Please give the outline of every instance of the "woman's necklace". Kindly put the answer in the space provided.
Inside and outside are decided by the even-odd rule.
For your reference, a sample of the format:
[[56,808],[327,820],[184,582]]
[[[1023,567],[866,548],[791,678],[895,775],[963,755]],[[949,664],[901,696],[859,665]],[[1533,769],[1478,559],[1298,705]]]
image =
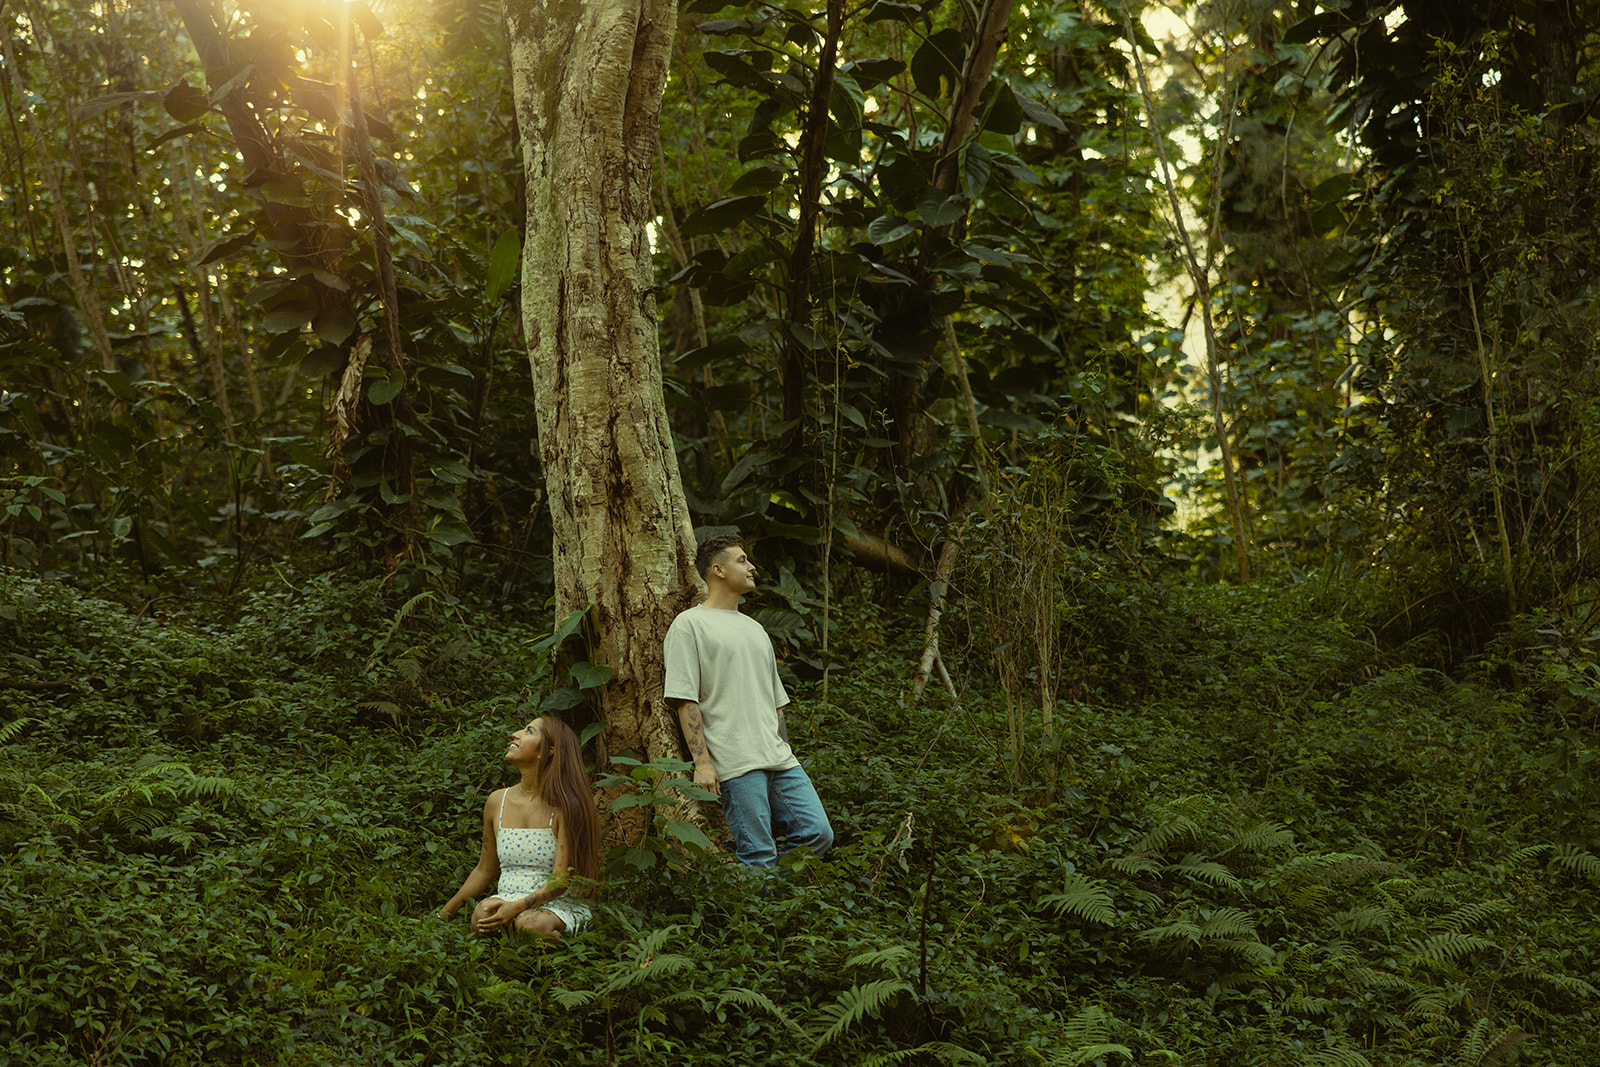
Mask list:
[[526,781],[519,783],[519,787],[524,796],[531,801],[535,801],[539,799],[538,793],[529,789]]

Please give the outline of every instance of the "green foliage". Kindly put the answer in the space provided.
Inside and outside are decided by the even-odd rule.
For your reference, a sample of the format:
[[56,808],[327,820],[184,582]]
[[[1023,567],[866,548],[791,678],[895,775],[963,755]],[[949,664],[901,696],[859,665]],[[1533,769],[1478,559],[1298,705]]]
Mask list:
[[629,756],[616,756],[611,763],[629,769],[626,774],[602,775],[595,783],[599,789],[617,792],[608,809],[615,813],[638,807],[649,808],[649,825],[636,841],[618,843],[607,853],[613,874],[646,872],[660,864],[680,866],[693,858],[705,856],[714,846],[693,817],[690,801],[715,801],[718,795],[694,785],[684,774],[693,772],[693,763],[677,760],[642,761]]
[[[1543,704],[1424,670],[1371,665],[1379,649],[1342,638],[1338,624],[1275,625],[1279,613],[1303,617],[1297,590],[1165,588],[1131,636],[1166,673],[1106,686],[1140,700],[1060,705],[1053,742],[1012,768],[999,683],[992,675],[949,729],[944,705],[911,710],[889,696],[910,655],[869,653],[836,674],[827,706],[799,694],[791,719],[827,806],[839,841],[830,857],[768,874],[735,866],[687,814],[687,765],[620,760],[613,800],[652,815],[639,866],[622,854],[588,928],[556,947],[475,939],[432,914],[477,858],[483,797],[505,779],[496,760],[532,678],[528,625],[423,597],[396,611],[367,584],[307,584],[156,617],[11,574],[0,597],[0,633],[25,676],[79,679],[67,689],[2,690],[10,713],[0,725],[0,918],[15,934],[0,951],[0,1057],[19,1064],[71,1061],[656,1063],[1029,1063],[1369,1064],[1504,1062],[1511,1054],[1580,1067],[1593,1043],[1595,847],[1533,817],[1559,769],[1540,767]],[[1260,661],[1265,649],[1316,668],[1292,683]],[[398,718],[360,708],[379,683],[400,700]],[[404,695],[391,665],[410,657],[427,668]]]

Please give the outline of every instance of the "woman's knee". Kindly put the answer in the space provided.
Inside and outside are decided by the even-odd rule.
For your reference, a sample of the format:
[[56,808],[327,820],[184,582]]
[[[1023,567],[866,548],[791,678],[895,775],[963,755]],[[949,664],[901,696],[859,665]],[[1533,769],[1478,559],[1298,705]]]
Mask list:
[[565,922],[552,912],[543,908],[526,911],[517,917],[515,924],[517,932],[536,935],[552,940],[559,940],[565,928]]

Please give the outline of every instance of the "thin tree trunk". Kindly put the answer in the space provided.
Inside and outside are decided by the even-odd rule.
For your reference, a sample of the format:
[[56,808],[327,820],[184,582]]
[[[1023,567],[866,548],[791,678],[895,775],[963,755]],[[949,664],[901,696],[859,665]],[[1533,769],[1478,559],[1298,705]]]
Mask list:
[[539,454],[550,498],[557,615],[591,606],[598,661],[614,669],[603,694],[607,750],[631,748],[652,758],[682,755],[677,732],[660,699],[664,678],[661,643],[670,621],[699,588],[693,568],[694,539],[665,407],[658,347],[654,279],[646,228],[653,215],[651,168],[676,18],[676,0],[504,0],[527,195],[521,305],[535,396]]
[[[810,277],[823,179],[828,166],[825,152],[829,109],[843,19],[843,0],[826,0],[827,22],[800,140],[802,154],[796,235],[788,266],[786,318],[793,328],[785,334],[781,347],[783,355],[781,386],[783,419],[787,427],[781,438],[780,449],[786,455],[798,454],[804,440],[804,397],[807,380],[808,347],[800,341],[800,331],[809,329],[811,317]],[[805,479],[798,470],[793,476],[795,485],[803,484]]]
[[[108,330],[78,257],[76,242],[62,198],[63,192],[59,164],[53,159],[45,158],[42,167],[51,198],[51,211],[59,236],[68,270],[68,277],[81,313],[87,321],[99,352],[103,369],[115,369]],[[12,95],[19,100],[26,100],[27,96],[18,67],[11,38],[8,34],[0,34],[0,51],[10,76]],[[25,113],[31,135],[36,146],[46,145],[35,108],[26,108]]]
[[[1177,192],[1173,169],[1167,155],[1156,108],[1148,83],[1127,0],[1123,0],[1122,7],[1126,35],[1134,63],[1138,87],[1147,115],[1173,217],[1173,228],[1180,244],[1202,314],[1205,338],[1207,375],[1213,396],[1213,426],[1220,454],[1235,546],[1240,581],[1248,583],[1251,579],[1249,532],[1242,492],[1237,483],[1233,453],[1224,413],[1219,351],[1220,345],[1215,328],[1210,280],[1210,255],[1203,267],[1196,253]],[[1226,105],[1226,128],[1219,139],[1217,162],[1220,170],[1221,148],[1230,139],[1234,99]],[[1208,233],[1215,230],[1215,216],[1220,209],[1220,174],[1214,174],[1212,184],[1212,225]]]

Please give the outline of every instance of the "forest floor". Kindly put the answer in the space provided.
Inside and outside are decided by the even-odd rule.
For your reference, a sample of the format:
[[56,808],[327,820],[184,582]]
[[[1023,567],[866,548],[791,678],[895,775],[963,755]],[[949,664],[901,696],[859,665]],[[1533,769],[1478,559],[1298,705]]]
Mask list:
[[664,833],[658,866],[621,871],[605,885],[593,927],[554,947],[480,939],[432,915],[474,863],[484,795],[508,779],[503,738],[530,715],[520,707],[536,625],[509,611],[393,610],[370,583],[322,581],[181,614],[91,598],[63,585],[0,573],[0,679],[61,683],[0,693],[0,1064],[794,1064],[1535,1065],[1590,1067],[1600,1048],[1600,903],[1592,764],[1600,680],[1577,646],[1531,621],[1452,670],[1382,647],[1295,587],[1172,587],[1103,643],[1076,649],[1075,700],[1056,704],[1051,729],[1004,699],[977,639],[949,641],[962,704],[937,693],[907,705],[921,620],[882,618],[839,640],[849,659],[820,687],[799,684],[790,730],[836,826],[836,850],[765,880],[719,856],[676,855]]

